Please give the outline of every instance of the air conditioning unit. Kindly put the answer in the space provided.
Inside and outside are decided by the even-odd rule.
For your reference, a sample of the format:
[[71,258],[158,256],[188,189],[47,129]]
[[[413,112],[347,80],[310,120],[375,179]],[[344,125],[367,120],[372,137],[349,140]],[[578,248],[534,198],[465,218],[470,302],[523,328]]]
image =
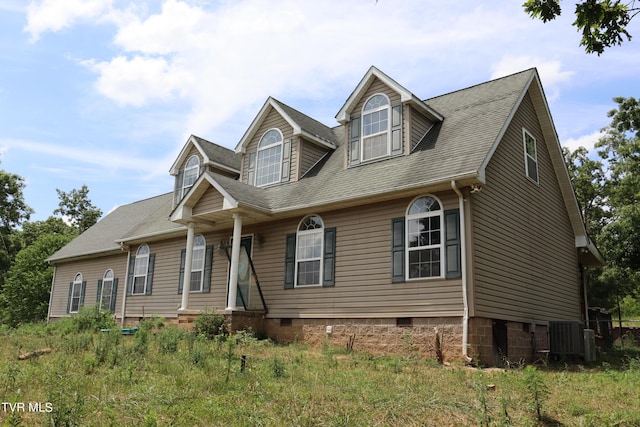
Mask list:
[[584,346],[585,342],[583,322],[577,321],[549,321],[549,347],[551,355],[562,356],[584,356]]
[[594,330],[590,329],[584,329],[584,362],[595,362],[596,358],[596,353],[595,334]]

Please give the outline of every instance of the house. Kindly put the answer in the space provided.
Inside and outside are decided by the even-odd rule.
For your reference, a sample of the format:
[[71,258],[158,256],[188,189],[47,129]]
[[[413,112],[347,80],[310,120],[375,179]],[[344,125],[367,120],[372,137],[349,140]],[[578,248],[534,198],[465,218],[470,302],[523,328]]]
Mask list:
[[48,259],[55,267],[48,318],[67,317],[84,305],[100,302],[126,326],[148,316],[159,316],[178,324],[187,324],[203,309],[214,308],[225,315],[233,330],[250,326],[279,341],[328,342],[385,352],[409,345],[426,355],[433,354],[436,335],[446,358],[495,363],[499,357],[530,358],[535,350],[548,347],[547,331],[550,320],[584,320],[583,268],[603,262],[601,256],[586,233],[537,70],[531,69],[424,101],[375,67],[371,67],[337,112],[338,125],[331,128],[273,98],[268,98],[233,151],[192,135],[169,170],[176,182],[172,192],[120,207]]

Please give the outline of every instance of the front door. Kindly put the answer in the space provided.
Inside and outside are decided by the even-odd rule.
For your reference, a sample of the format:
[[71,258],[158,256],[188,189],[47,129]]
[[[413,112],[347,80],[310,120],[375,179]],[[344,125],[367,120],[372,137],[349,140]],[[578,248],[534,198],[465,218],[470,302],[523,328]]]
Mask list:
[[246,236],[241,238],[241,244],[238,268],[238,291],[236,299],[236,306],[243,306],[243,298],[244,300],[244,307],[249,307],[250,303],[249,299],[250,293],[250,284],[252,273],[249,259],[252,253],[252,236]]

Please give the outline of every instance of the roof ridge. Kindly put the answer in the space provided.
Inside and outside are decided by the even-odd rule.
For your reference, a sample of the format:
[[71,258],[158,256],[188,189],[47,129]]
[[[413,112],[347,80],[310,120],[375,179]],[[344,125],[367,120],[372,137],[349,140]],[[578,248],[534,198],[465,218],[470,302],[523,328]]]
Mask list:
[[517,75],[526,73],[531,71],[536,70],[536,66],[528,69],[513,73],[505,76],[499,77],[494,79],[468,86],[468,87],[452,91],[442,94],[429,98],[423,100],[425,103],[429,101],[434,100],[446,96],[461,92],[481,86],[509,78],[511,78]]

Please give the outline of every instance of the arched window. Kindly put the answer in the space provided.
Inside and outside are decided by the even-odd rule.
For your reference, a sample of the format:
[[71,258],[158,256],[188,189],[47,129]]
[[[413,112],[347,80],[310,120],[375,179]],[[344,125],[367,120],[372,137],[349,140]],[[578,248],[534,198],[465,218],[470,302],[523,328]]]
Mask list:
[[322,220],[319,216],[313,215],[304,218],[299,225],[297,233],[296,256],[296,285],[301,286],[318,285],[322,284],[322,267],[324,227]]
[[182,185],[181,198],[184,197],[191,187],[195,182],[199,176],[200,162],[198,156],[194,155],[188,159],[185,165],[184,172],[183,181]]
[[434,196],[426,196],[415,199],[410,205],[407,211],[406,220],[407,279],[438,277],[443,277],[443,270],[442,261],[444,252],[443,243],[443,211],[441,203]]
[[134,268],[133,285],[133,294],[146,294],[149,265],[149,255],[150,253],[148,244],[143,244],[138,249],[136,253]]
[[114,298],[114,275],[113,270],[109,269],[105,273],[102,280],[99,298],[102,308],[106,310],[111,310],[113,303],[112,299]]
[[206,243],[205,238],[201,235],[197,235],[194,239],[190,284],[190,292],[201,292],[203,289],[203,285]]
[[368,99],[365,103],[362,110],[362,160],[364,161],[381,157],[386,156],[390,154],[389,122],[390,112],[390,102],[386,95],[382,94],[375,94]]
[[69,309],[69,313],[77,313],[82,305],[83,289],[83,277],[81,273],[77,273],[74,278],[73,282],[71,284],[70,294]]
[[279,182],[281,178],[283,138],[282,133],[277,129],[269,129],[261,138],[258,145],[255,178],[255,186],[264,186],[275,182]]

